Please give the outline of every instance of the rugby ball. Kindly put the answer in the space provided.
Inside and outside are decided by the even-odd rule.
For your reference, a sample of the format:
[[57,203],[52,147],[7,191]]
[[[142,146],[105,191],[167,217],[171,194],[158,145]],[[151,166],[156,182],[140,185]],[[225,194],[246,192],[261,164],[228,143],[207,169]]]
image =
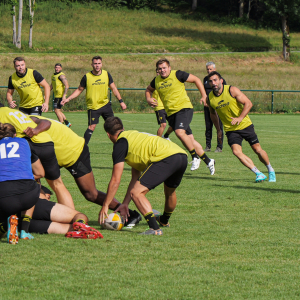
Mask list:
[[101,224],[101,226],[105,229],[118,231],[122,229],[124,226],[124,221],[122,217],[118,214],[114,213],[110,213],[107,218],[104,219],[104,223]]

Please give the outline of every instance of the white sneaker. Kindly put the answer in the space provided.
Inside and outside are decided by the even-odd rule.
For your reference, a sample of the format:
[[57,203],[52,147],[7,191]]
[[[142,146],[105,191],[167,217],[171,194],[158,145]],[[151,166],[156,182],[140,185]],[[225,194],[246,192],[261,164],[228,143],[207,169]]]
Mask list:
[[194,158],[192,161],[192,165],[190,170],[193,171],[198,169],[200,165],[201,159],[199,158]]
[[210,170],[210,174],[213,175],[214,175],[215,171],[215,160],[213,159],[211,159],[209,165],[208,163],[207,168],[211,169]]

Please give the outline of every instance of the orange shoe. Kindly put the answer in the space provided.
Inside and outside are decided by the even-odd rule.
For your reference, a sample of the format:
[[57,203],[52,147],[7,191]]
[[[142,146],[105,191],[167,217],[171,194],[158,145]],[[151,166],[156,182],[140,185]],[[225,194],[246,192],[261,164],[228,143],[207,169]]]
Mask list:
[[18,235],[18,231],[17,227],[18,225],[18,217],[15,215],[11,215],[8,219],[8,225],[7,238],[7,242],[10,244],[17,244],[19,239]]
[[98,234],[96,232],[92,231],[72,231],[65,234],[65,237],[70,238],[87,239],[95,239],[99,238]]
[[103,238],[103,236],[99,231],[94,228],[89,226],[89,225],[79,222],[74,222],[73,225],[73,229],[76,231],[91,231],[95,232],[98,236],[99,238]]

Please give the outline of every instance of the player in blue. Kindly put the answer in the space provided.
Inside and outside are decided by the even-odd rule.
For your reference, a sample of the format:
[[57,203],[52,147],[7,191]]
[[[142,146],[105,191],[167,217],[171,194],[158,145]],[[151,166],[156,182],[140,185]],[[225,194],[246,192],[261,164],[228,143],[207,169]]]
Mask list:
[[0,211],[0,238],[7,230],[7,237],[8,243],[13,244],[18,243],[18,233],[17,229],[18,221],[17,214],[22,214],[22,219],[20,235],[20,239],[30,239],[34,238],[28,232],[34,205],[38,201],[40,192],[40,185],[34,180],[44,176],[44,170],[37,156],[32,154],[28,143],[25,139],[17,138],[15,129],[11,124],[7,124],[0,123]]

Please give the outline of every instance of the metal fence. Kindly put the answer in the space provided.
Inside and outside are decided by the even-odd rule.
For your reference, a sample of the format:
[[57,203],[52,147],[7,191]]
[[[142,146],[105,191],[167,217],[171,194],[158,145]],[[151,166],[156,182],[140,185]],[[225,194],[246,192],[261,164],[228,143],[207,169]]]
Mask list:
[[[300,91],[294,90],[242,90],[252,102],[253,106],[250,112],[267,113],[292,113],[300,111]],[[145,99],[145,88],[118,88],[127,107],[127,111],[136,112],[153,112],[152,108],[147,103]],[[86,110],[85,95],[85,90],[81,95],[67,104],[64,108],[65,111],[75,111]],[[203,105],[199,104],[200,94],[197,89],[187,89],[188,97],[189,95],[195,111],[203,111]],[[112,107],[115,112],[122,112],[118,102],[114,100],[114,96],[109,88],[109,98],[112,103]],[[6,105],[6,92],[7,86],[0,86],[0,101]],[[19,103],[18,93],[14,92],[14,100]],[[76,87],[71,87],[70,90],[78,89]]]

